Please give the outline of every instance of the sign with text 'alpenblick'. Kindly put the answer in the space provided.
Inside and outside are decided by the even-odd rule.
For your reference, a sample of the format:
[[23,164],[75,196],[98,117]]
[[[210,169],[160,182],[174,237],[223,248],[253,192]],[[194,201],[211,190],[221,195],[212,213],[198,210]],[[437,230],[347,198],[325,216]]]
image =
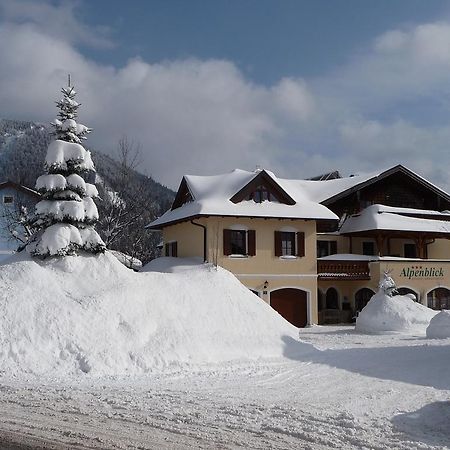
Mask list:
[[423,267],[418,265],[416,266],[405,267],[401,269],[400,277],[406,278],[410,280],[412,279],[427,278],[443,278],[445,273],[443,267]]

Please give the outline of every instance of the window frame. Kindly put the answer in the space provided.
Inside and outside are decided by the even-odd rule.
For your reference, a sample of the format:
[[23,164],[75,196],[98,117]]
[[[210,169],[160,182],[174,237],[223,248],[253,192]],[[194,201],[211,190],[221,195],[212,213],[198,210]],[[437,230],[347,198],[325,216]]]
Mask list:
[[[281,245],[281,258],[292,257],[297,257],[297,237],[295,232],[285,231],[280,231]],[[290,248],[288,249],[289,246],[286,244],[290,243]],[[289,249],[290,253],[287,252]]]
[[[362,244],[362,254],[368,256],[375,256],[376,254],[375,242],[371,241],[363,241]],[[371,253],[369,253],[366,251],[365,250],[365,246],[366,246],[368,245],[372,246],[372,250],[373,249]]]
[[[275,257],[279,257],[281,259],[296,259],[305,256],[305,233],[300,231],[282,230],[276,230],[274,233],[274,251]],[[294,237],[292,249],[293,253],[289,254],[284,254],[283,244],[283,234],[285,237],[287,233]],[[291,240],[292,243],[292,237]]]
[[231,255],[239,255],[246,256],[248,251],[248,247],[247,230],[230,230],[230,239]]
[[[242,228],[228,228],[223,230],[223,253],[225,256],[237,258],[243,258],[257,255],[256,254],[256,230],[249,230]],[[239,248],[233,247],[235,244],[235,237],[241,235],[240,239],[242,243]]]
[[[417,246],[413,243],[404,243],[403,246],[403,253],[405,258],[409,258],[413,259],[418,258]],[[414,252],[414,256],[407,256],[407,253],[414,248],[413,254]],[[407,252],[407,248],[409,249]]]
[[[337,254],[337,240],[330,240],[318,239],[316,242],[316,248],[317,256],[318,258],[327,256],[335,254]],[[326,247],[325,252],[327,254],[321,254],[319,251],[319,246],[325,244]]]
[[[3,204],[6,205],[13,205],[15,200],[14,197],[14,195],[4,194],[3,197]],[[10,201],[7,201],[7,199],[9,200],[10,198]]]
[[165,251],[165,256],[168,257],[177,257],[178,255],[178,250],[177,241],[172,241],[165,243],[164,249]]

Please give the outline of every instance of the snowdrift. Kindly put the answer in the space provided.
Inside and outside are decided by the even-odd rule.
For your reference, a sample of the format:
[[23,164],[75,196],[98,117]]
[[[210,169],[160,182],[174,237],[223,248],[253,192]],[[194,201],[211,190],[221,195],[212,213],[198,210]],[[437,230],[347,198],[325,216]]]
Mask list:
[[450,310],[443,310],[435,315],[431,320],[429,325],[426,330],[426,334],[428,338],[439,339],[450,338]]
[[394,332],[403,332],[424,333],[431,320],[437,313],[437,312],[421,304],[414,301],[408,296],[404,296],[398,295],[390,297],[380,289],[370,300],[357,317],[355,329],[361,332],[373,333]]
[[[77,257],[51,258],[44,260],[31,259],[24,251],[0,266],[0,372],[9,374],[30,373],[57,377],[85,373],[93,375],[117,375],[138,374],[165,369],[177,370],[187,365],[207,364],[234,360],[279,357],[286,351],[286,342],[297,341],[298,330],[287,322],[265,303],[242,285],[233,275],[221,268],[215,269],[203,264],[180,273],[136,273],[126,268],[110,253]],[[295,352],[309,352],[312,346],[295,342]]]

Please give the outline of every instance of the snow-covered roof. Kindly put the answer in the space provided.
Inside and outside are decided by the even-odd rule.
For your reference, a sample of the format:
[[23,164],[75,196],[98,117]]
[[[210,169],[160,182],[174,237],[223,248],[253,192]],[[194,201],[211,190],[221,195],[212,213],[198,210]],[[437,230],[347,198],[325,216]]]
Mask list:
[[422,216],[433,217],[438,220],[442,219],[443,220],[450,220],[450,211],[439,211],[419,209],[412,208],[396,207],[383,205],[379,205],[379,213],[392,213],[402,215],[415,217]]
[[[198,176],[188,175],[184,176],[181,187],[184,183],[190,193],[191,201],[185,203],[168,211],[162,216],[147,226],[156,230],[158,227],[200,216],[224,216],[302,219],[337,220],[338,218],[333,212],[318,202],[310,199],[308,194],[302,188],[289,183],[285,180],[279,179],[271,172],[266,170],[253,172],[237,169],[225,174],[210,176]],[[234,203],[231,199],[262,173],[273,182],[293,204],[288,204],[271,201],[264,201],[258,204],[252,200],[244,200]]]
[[[340,234],[345,234],[363,232],[375,230],[389,230],[409,232],[419,232],[435,234],[450,234],[450,221],[429,219],[413,217],[406,215],[407,208],[392,208],[376,204],[366,208],[360,213],[347,218],[340,229]],[[415,210],[411,209],[411,215],[417,214],[417,211],[426,212],[421,210]],[[447,217],[449,216],[443,213],[443,216]]]
[[34,197],[39,198],[40,194],[36,191],[27,187],[8,180],[4,182],[0,182],[0,190],[4,189],[5,188],[12,188],[18,191],[21,191]]
[[296,190],[301,190],[307,195],[310,200],[322,203],[342,197],[353,191],[375,182],[393,174],[402,173],[407,175],[450,202],[450,195],[437,186],[427,180],[413,171],[401,165],[398,165],[393,167],[372,172],[348,177],[323,180],[279,180],[281,185],[286,187],[286,189]]
[[372,179],[376,179],[382,172],[374,172],[367,174],[347,177],[327,180],[299,180],[281,179],[280,184],[287,189],[294,191],[302,191],[311,201],[322,202],[339,194],[366,182]]

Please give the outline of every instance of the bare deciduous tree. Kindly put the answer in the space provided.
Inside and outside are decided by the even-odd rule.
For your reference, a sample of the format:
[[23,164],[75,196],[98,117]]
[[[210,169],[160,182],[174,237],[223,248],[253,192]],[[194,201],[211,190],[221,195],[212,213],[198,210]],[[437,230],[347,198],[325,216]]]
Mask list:
[[32,202],[24,196],[17,193],[14,198],[14,203],[11,205],[1,205],[0,210],[0,237],[8,241],[12,241],[16,243],[19,250],[23,249],[35,231],[35,226],[33,214],[32,212],[33,208]]
[[99,205],[100,219],[97,228],[108,248],[120,251],[145,262],[156,256],[156,247],[161,237],[156,233],[151,233],[145,230],[145,226],[155,218],[155,202],[149,194],[148,183],[148,178],[142,175],[136,177],[136,170],[140,162],[141,145],[124,136],[119,140],[116,159],[118,163],[118,168],[100,183],[100,188],[102,200]]

